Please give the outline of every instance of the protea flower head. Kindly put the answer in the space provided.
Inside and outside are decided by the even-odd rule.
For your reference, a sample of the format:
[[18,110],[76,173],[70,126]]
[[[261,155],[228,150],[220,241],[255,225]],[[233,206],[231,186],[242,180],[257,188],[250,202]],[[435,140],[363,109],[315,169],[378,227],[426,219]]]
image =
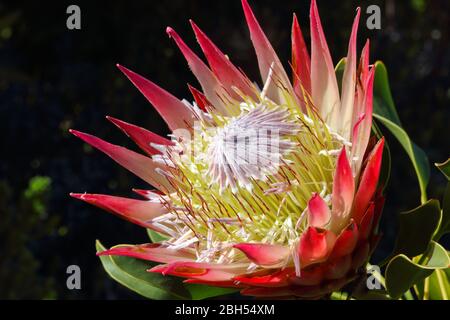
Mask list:
[[73,134],[106,154],[157,189],[148,191],[136,190],[146,200],[140,200],[96,194],[72,194],[72,196],[107,210],[143,227],[152,229],[166,236],[167,240],[157,243],[116,247],[98,254],[128,256],[162,263],[147,271],[186,278],[185,282],[240,288],[242,294],[256,296],[317,298],[340,288],[355,278],[367,260],[377,240],[376,227],[383,200],[377,190],[384,140],[376,142],[370,139],[372,120],[372,99],[374,70],[369,64],[369,41],[364,47],[359,62],[356,51],[357,31],[360,13],[358,8],[351,33],[344,72],[339,85],[314,0],[310,8],[311,40],[311,57],[306,46],[295,14],[292,29],[292,82],[257,21],[246,0],[241,0],[262,78],[262,88],[253,82],[219,50],[193,21],[192,26],[209,66],[194,54],[171,27],[166,31],[182,52],[203,91],[190,87],[195,102],[181,101],[152,82],[122,66],[117,66],[157,109],[173,133],[169,140],[142,128],[113,118],[107,117],[143,149],[145,156],[109,143],[91,135],[72,130]]

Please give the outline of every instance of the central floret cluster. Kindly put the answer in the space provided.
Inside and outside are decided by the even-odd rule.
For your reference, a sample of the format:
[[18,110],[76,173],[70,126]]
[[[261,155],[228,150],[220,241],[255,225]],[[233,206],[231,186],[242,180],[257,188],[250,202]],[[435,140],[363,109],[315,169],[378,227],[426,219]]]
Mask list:
[[[233,247],[236,243],[251,242],[285,245],[295,250],[299,237],[309,224],[306,208],[312,194],[318,193],[330,206],[333,178],[337,156],[344,145],[352,145],[327,127],[309,104],[305,104],[307,112],[300,111],[297,104],[278,105],[266,98],[262,98],[258,103],[243,96],[244,101],[240,105],[240,114],[235,117],[211,118],[206,112],[195,125],[192,138],[189,130],[179,130],[174,136],[174,146],[155,145],[163,154],[152,157],[162,163],[167,164],[169,168],[163,173],[170,182],[167,192],[154,200],[165,204],[169,213],[153,219],[152,223],[166,232],[171,238],[165,242],[169,249],[178,249],[194,245],[199,262],[234,262],[247,260],[240,250]],[[189,107],[197,110],[197,114],[203,113],[195,103]],[[287,258],[286,264],[293,261]]]

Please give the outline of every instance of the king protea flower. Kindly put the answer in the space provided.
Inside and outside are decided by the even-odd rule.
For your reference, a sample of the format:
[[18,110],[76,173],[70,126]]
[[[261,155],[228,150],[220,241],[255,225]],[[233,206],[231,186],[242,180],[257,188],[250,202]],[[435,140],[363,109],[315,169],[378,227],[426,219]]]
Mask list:
[[152,82],[122,66],[118,67],[159,112],[173,133],[168,140],[140,127],[113,118],[107,117],[144,150],[143,155],[109,143],[91,135],[72,130],[73,134],[106,154],[121,165],[153,186],[155,190],[134,190],[146,199],[140,200],[97,194],[72,194],[72,196],[107,210],[127,220],[165,235],[168,239],[159,243],[115,247],[98,254],[127,256],[162,263],[147,271],[187,278],[185,282],[239,288],[242,294],[256,296],[316,298],[341,288],[356,277],[367,261],[378,238],[376,230],[383,199],[377,190],[384,140],[375,143],[371,138],[374,68],[369,65],[369,41],[364,48],[359,62],[356,51],[357,32],[360,13],[358,8],[351,33],[344,72],[339,86],[316,6],[316,1],[312,1],[310,10],[311,38],[311,57],[294,14],[292,30],[292,82],[288,76],[275,52],[262,30],[246,0],[241,0],[262,77],[262,88],[253,82],[222,53],[193,21],[192,27],[209,66],[193,53],[172,28],[167,28],[167,33],[176,43],[199,82],[203,92],[190,86],[195,102],[181,101]]

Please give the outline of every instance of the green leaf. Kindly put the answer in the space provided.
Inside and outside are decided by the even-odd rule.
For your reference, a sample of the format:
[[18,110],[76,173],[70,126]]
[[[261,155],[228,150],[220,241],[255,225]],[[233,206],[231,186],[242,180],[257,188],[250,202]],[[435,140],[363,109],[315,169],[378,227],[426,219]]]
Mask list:
[[346,64],[347,59],[344,57],[339,61],[335,67],[335,71],[336,77],[338,84],[339,91],[341,92],[342,88],[342,80]]
[[403,254],[411,258],[421,254],[426,251],[439,225],[441,218],[441,211],[438,200],[429,200],[428,202],[410,211],[400,213],[399,218],[399,233],[395,249],[393,254]]
[[374,92],[374,100],[379,100],[374,107],[374,112],[381,116],[390,120],[399,126],[401,126],[401,122],[397,112],[391,92],[388,77],[387,70],[383,62],[377,61],[375,64]]
[[[383,152],[382,161],[379,179],[378,188],[382,188],[383,192],[387,186],[390,178],[391,170],[391,162],[392,162],[390,149],[389,144],[386,140],[385,142]],[[372,129],[378,139],[381,139],[383,135],[376,122],[372,122]]]
[[374,97],[374,118],[383,124],[396,138],[405,150],[410,158],[415,170],[419,183],[421,194],[422,204],[427,200],[426,189],[429,181],[430,171],[429,163],[426,155],[423,150],[418,147],[414,142],[412,142],[408,135],[402,127],[400,120],[395,107],[390,89],[386,67],[382,62],[378,61],[375,64]]
[[213,297],[221,296],[238,292],[240,290],[233,288],[226,288],[214,287],[205,285],[197,284],[192,284],[186,283],[185,285],[186,289],[190,292],[192,299],[193,300],[201,300]]
[[391,300],[391,297],[383,290],[369,290],[360,294],[354,294],[354,297],[358,300]]
[[395,256],[389,263],[386,269],[385,275],[387,291],[392,298],[397,299],[405,292],[415,284],[420,282],[431,275],[435,270],[448,268],[450,264],[450,259],[445,249],[436,242],[432,241],[427,251],[420,260],[424,260],[421,264],[413,262],[410,258],[402,254]]
[[442,163],[436,163],[435,166],[444,174],[448,181],[449,180],[450,182],[450,157],[448,160]]
[[161,242],[168,239],[168,237],[162,234],[150,229],[146,229],[147,231],[147,233],[152,243],[156,243]]
[[431,276],[427,278],[428,284],[428,298],[431,300],[449,300],[450,296],[450,278],[449,272],[450,268],[443,270],[435,270]]
[[450,181],[447,185],[444,195],[443,200],[442,218],[441,219],[438,231],[435,236],[434,238],[437,242],[444,234],[450,233]]
[[435,300],[450,300],[450,268],[443,269],[435,270],[430,276],[419,283],[415,285],[418,295],[420,299]]
[[[168,299],[190,299],[190,295],[179,279],[154,273],[149,273],[146,270],[153,265],[147,262],[129,257],[113,256],[99,256],[104,268],[111,278],[128,288],[147,298],[159,300]],[[97,239],[96,246],[97,252],[104,251],[104,247]]]

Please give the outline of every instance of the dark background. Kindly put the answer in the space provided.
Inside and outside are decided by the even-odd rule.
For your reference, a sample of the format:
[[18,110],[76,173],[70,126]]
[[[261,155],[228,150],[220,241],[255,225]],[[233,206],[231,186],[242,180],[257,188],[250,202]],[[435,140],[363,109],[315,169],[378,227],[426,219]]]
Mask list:
[[[75,128],[135,149],[134,145],[103,117],[110,115],[164,134],[168,131],[159,116],[141,95],[115,67],[118,62],[150,78],[179,97],[190,97],[186,83],[197,85],[183,58],[164,30],[170,24],[199,53],[187,19],[193,18],[238,66],[242,67],[252,79],[259,79],[256,61],[239,1],[134,1],[67,2],[19,1],[0,2],[0,124],[1,150],[0,175],[0,299],[95,299],[134,298],[138,297],[108,278],[95,254],[94,241],[99,238],[107,247],[119,243],[136,243],[148,241],[145,231],[88,205],[70,198],[68,192],[88,192],[132,196],[131,187],[146,188],[145,184],[99,152],[95,151],[68,133],[68,128]],[[450,154],[449,132],[450,66],[449,27],[450,2],[446,0],[362,1],[319,1],[319,7],[325,31],[335,63],[346,54],[351,25],[357,5],[362,6],[362,22],[360,26],[359,50],[368,36],[372,40],[371,61],[383,60],[389,71],[392,90],[402,122],[414,141],[426,151],[432,163],[445,160]],[[411,209],[419,204],[419,191],[412,165],[398,143],[387,133],[393,159],[392,174],[382,226],[385,236],[375,255],[375,262],[386,255],[392,247],[396,230],[396,215],[402,210]],[[293,11],[297,13],[306,39],[309,43],[309,0],[252,0],[251,4],[264,29],[286,67],[290,54],[290,30]],[[382,8],[382,29],[372,31],[365,29],[366,7],[376,3]],[[66,267],[72,264],[80,265],[82,272],[82,290],[69,291],[66,287]],[[66,9],[69,4],[78,4],[81,8],[82,29],[70,31],[66,27]],[[432,167],[429,195],[440,199],[445,183],[441,175]]]

